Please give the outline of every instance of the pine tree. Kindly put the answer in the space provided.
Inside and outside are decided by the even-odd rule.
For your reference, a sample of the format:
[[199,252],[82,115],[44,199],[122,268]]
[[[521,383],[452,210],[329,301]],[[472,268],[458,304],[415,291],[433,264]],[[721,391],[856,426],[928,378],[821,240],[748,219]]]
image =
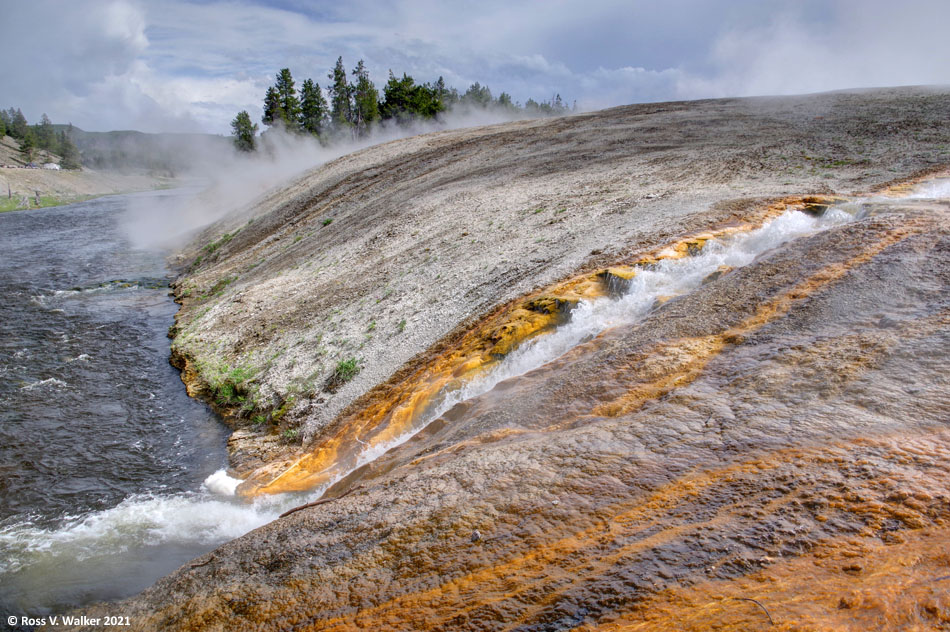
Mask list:
[[399,122],[406,122],[415,118],[432,118],[445,109],[445,105],[439,96],[438,84],[434,85],[427,84],[416,85],[412,77],[405,74],[398,80],[390,70],[389,80],[384,88],[384,100],[380,108],[382,117],[386,119],[395,119]]
[[283,121],[283,116],[281,110],[280,100],[276,87],[272,86],[267,89],[264,101],[264,110],[262,118],[262,122],[268,126],[274,125],[275,121]]
[[24,138],[28,130],[28,123],[26,119],[19,108],[16,109],[10,108],[11,122],[11,130],[10,135],[20,140]]
[[301,93],[301,130],[319,137],[323,133],[328,117],[328,106],[319,84],[314,83],[310,78],[303,82]]
[[258,130],[258,126],[252,122],[247,110],[239,112],[231,124],[234,145],[240,151],[247,152],[251,152],[255,150],[255,136]]
[[277,91],[283,124],[287,130],[298,130],[300,126],[301,109],[299,101],[296,94],[295,85],[289,68],[285,68],[280,70],[276,78],[275,89]]
[[0,124],[2,124],[3,128],[5,134],[9,134],[12,126],[12,120],[8,112],[5,110],[0,109]]
[[501,107],[510,110],[515,109],[515,106],[510,95],[506,92],[502,92],[499,96],[497,100],[497,104]]
[[413,112],[412,97],[416,87],[413,78],[404,73],[401,79],[397,79],[391,69],[388,80],[383,92],[384,98],[380,108],[382,117],[386,119],[395,119],[400,122],[411,119]]
[[46,114],[44,113],[41,118],[40,124],[36,126],[36,139],[38,147],[52,152],[55,148],[56,137],[52,123]]
[[356,83],[353,88],[354,100],[354,123],[359,134],[364,134],[367,128],[380,117],[378,106],[378,92],[370,79],[362,59],[352,73],[356,78]]
[[333,70],[327,76],[333,82],[328,88],[331,106],[331,117],[333,125],[340,129],[350,126],[353,120],[352,109],[352,87],[348,82],[345,68],[341,57],[339,57]]
[[462,97],[463,101],[471,105],[487,108],[492,102],[492,97],[490,89],[486,86],[481,86],[478,82],[474,82],[469,88]]
[[435,93],[441,105],[441,110],[445,110],[458,103],[459,99],[458,91],[454,88],[450,89],[446,86],[443,76],[440,76],[434,86]]
[[36,148],[36,139],[32,129],[27,128],[27,129],[21,139],[19,149],[25,161],[28,163],[33,162]]
[[0,138],[1,138],[6,135],[6,123],[5,116],[3,116],[3,113],[0,113]]
[[59,144],[59,152],[62,157],[60,165],[63,169],[81,169],[81,155],[78,149],[72,140],[72,132],[73,128],[70,123],[67,130],[60,133]]

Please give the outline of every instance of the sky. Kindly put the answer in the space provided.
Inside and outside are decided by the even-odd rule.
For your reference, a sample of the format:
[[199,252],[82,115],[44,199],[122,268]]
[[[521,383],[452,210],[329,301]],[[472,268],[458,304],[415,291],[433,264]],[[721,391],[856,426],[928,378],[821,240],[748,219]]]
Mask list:
[[555,94],[585,110],[632,103],[714,97],[804,93],[862,87],[950,83],[950,1],[944,0],[625,0],[479,0],[338,0],[334,2],[295,0],[32,0],[7,2],[0,16],[0,83],[4,107],[20,107],[32,124],[45,112],[56,123],[70,122],[86,130],[136,129],[150,132],[179,131],[227,134],[236,112],[245,109],[259,121],[264,93],[280,68],[290,67],[298,86],[308,77],[326,87],[328,73],[340,55],[350,71],[363,58],[378,88],[383,88],[390,69],[424,82],[443,76],[447,84],[463,91],[475,80],[490,87],[495,96],[505,90],[517,101],[551,99]]

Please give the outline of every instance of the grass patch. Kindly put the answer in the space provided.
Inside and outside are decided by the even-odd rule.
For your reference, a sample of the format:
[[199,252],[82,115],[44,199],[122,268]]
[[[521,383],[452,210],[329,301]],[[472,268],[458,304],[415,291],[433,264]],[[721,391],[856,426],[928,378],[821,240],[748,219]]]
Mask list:
[[221,295],[226,287],[235,281],[238,277],[236,275],[223,278],[216,282],[208,291],[208,295],[219,296]]
[[5,197],[0,198],[0,213],[19,210],[23,210],[53,207],[81,202],[101,197],[103,195],[84,195],[62,196],[40,196],[40,202],[37,206],[35,195],[26,197],[26,205],[23,204],[24,196],[15,195],[11,198]]
[[324,389],[329,392],[334,393],[346,383],[352,380],[360,371],[359,361],[354,357],[339,361],[333,373],[329,376],[324,385]]
[[324,226],[328,226],[329,225],[333,222],[333,218],[327,218],[322,221],[322,225]]
[[231,241],[237,233],[237,231],[234,233],[226,233],[219,238],[218,240],[211,242],[204,247],[204,249],[209,255],[214,254],[217,250]]
[[253,369],[245,366],[231,367],[224,365],[220,365],[203,372],[211,392],[213,401],[219,406],[231,408],[239,406],[245,407],[253,390],[252,379],[255,373]]

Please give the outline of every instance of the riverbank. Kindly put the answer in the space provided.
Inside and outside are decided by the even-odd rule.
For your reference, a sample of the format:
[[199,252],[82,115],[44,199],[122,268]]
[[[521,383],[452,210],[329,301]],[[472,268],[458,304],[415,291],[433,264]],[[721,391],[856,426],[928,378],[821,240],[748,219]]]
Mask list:
[[[75,170],[52,170],[40,168],[26,168],[10,159],[6,162],[17,166],[0,168],[0,212],[33,208],[43,208],[84,201],[106,195],[176,187],[177,179],[141,173],[123,173],[99,171],[89,169]],[[9,154],[13,147],[6,147],[14,140],[6,136],[4,148]]]
[[[311,489],[340,499],[291,513],[216,550],[119,606],[137,627],[259,629],[282,625],[321,629],[663,629],[709,625],[694,609],[714,613],[723,630],[754,626],[762,610],[721,606],[753,594],[785,630],[795,621],[820,629],[885,619],[901,626],[950,621],[950,606],[929,581],[948,573],[946,558],[928,544],[948,537],[947,404],[950,206],[943,183],[921,199],[887,197],[950,166],[949,91],[903,88],[780,98],[734,99],[632,106],[582,115],[418,136],[364,150],[329,163],[209,227],[176,261],[187,270],[173,286],[182,306],[172,332],[174,357],[192,394],[213,402],[237,429],[228,444],[244,495]],[[863,581],[883,569],[912,588],[897,598],[882,584]],[[794,584],[796,569],[827,564],[813,585]],[[572,344],[526,361],[567,332]],[[703,262],[740,242],[744,257]],[[597,327],[568,332],[598,310]],[[896,560],[910,560],[915,572],[894,571]],[[651,285],[661,273],[677,283]],[[886,559],[869,558],[889,546]]]

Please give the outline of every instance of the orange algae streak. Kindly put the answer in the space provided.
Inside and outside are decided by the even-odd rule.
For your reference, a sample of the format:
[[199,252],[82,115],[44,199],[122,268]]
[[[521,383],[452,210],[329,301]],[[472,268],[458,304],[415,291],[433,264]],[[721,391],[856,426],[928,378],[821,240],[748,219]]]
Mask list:
[[[577,629],[632,630],[756,629],[768,620],[745,597],[765,603],[779,624],[813,621],[815,627],[777,629],[831,629],[854,614],[856,631],[880,614],[894,621],[912,620],[920,608],[943,623],[949,615],[946,589],[936,595],[949,573],[950,506],[936,495],[950,483],[950,472],[944,467],[920,469],[921,460],[944,461],[950,454],[950,433],[883,437],[821,448],[780,450],[742,463],[686,475],[646,495],[599,508],[595,517],[571,513],[559,519],[553,533],[528,540],[498,539],[487,548],[457,545],[446,551],[453,566],[475,566],[473,571],[448,580],[423,575],[400,578],[405,591],[361,594],[365,605],[357,611],[313,621],[311,630],[348,630],[353,628],[439,630],[495,612],[494,622],[509,630],[536,623],[540,615],[569,595],[579,598],[599,580],[640,563],[665,546],[694,547],[707,535],[735,533],[751,521],[798,512],[803,501],[820,508],[814,518],[822,523],[837,516],[855,515],[867,526],[861,531],[822,543],[800,558],[771,560],[764,570],[714,582],[692,574],[699,583],[693,588],[664,587],[662,580],[656,593],[621,600],[603,627]],[[841,475],[862,455],[865,476],[841,487]],[[692,511],[716,503],[716,511]],[[414,549],[418,542],[402,543]],[[428,537],[424,528],[417,537]]]
[[[401,381],[374,390],[355,411],[340,419],[333,434],[321,440],[316,448],[294,460],[267,465],[252,473],[237,491],[243,495],[305,491],[331,482],[354,467],[361,453],[374,448],[380,449],[413,430],[439,394],[454,380],[464,381],[489,368],[528,339],[548,332],[564,320],[579,300],[603,297],[635,275],[638,268],[654,264],[664,259],[675,259],[697,254],[709,240],[752,229],[790,209],[826,205],[841,198],[808,197],[790,197],[755,210],[742,222],[686,236],[673,243],[633,257],[612,267],[576,276],[506,305],[484,318],[478,326],[460,336],[454,344],[429,358],[423,365]],[[658,395],[684,381],[684,376],[672,376],[669,381],[643,389],[640,399]],[[613,408],[608,406],[601,414],[617,414],[628,409],[624,404]]]
[[675,388],[687,385],[701,375],[705,366],[729,344],[737,344],[753,332],[790,311],[795,302],[806,298],[816,291],[840,279],[850,270],[867,262],[887,248],[913,234],[910,227],[889,230],[877,241],[849,260],[827,266],[781,295],[768,301],[757,309],[755,313],[734,327],[720,334],[699,338],[681,339],[661,344],[636,358],[633,363],[616,372],[613,378],[618,384],[627,384],[627,391],[620,397],[593,408],[592,415],[614,417],[630,413],[648,401],[664,395]]
[[[695,531],[722,524],[732,516],[727,510],[709,520],[679,525],[670,524],[684,503],[699,496],[708,488],[737,477],[752,475],[781,465],[783,458],[770,463],[753,461],[684,477],[643,498],[616,504],[600,512],[604,517],[585,529],[551,541],[541,542],[525,552],[427,590],[400,596],[370,608],[363,609],[354,615],[320,621],[319,630],[349,630],[354,625],[386,625],[413,620],[413,629],[442,629],[448,621],[474,609],[518,599],[519,595],[534,591],[555,579],[567,577],[576,583],[603,572],[624,558],[683,536],[686,531]],[[429,611],[424,625],[408,614],[418,607]],[[659,532],[643,537],[644,532],[661,525],[669,525]],[[615,549],[612,544],[629,538],[634,540]],[[601,555],[596,552],[613,549],[610,555]],[[545,591],[553,598],[556,593]]]
[[639,604],[635,610],[622,614],[622,620],[600,626],[579,628],[604,632],[688,631],[805,630],[820,632],[879,630],[933,630],[950,628],[950,528],[945,526],[919,530],[900,537],[902,541],[886,543],[878,540],[858,539],[822,545],[809,555],[775,564],[760,572],[732,581],[703,581],[691,587],[671,589]]

